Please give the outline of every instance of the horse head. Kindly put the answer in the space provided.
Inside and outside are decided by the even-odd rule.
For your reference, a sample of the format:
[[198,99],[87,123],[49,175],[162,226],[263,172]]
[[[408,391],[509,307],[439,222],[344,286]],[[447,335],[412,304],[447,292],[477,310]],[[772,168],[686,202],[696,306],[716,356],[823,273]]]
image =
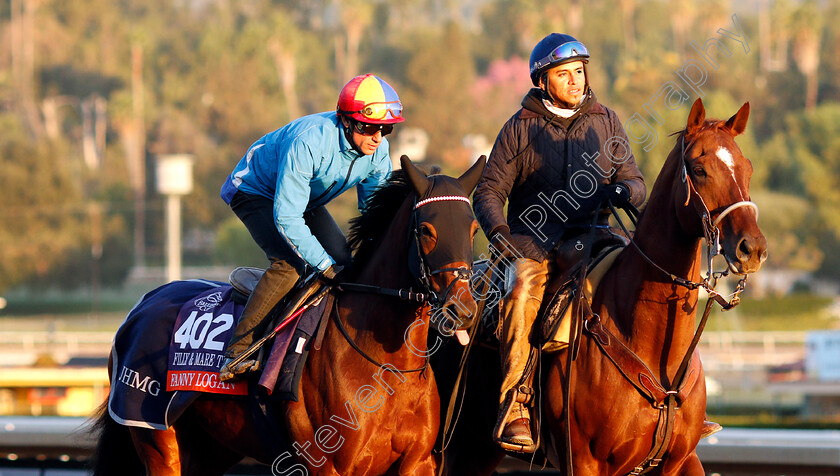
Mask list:
[[408,157],[401,156],[401,165],[417,197],[413,209],[413,216],[410,234],[409,266],[413,275],[421,284],[438,297],[433,304],[439,308],[443,320],[437,322],[438,327],[448,333],[456,330],[468,328],[476,321],[477,305],[470,290],[470,281],[473,257],[473,239],[479,227],[470,205],[469,196],[477,184],[487,159],[483,156],[468,170],[458,178],[435,174],[428,176],[412,164]]
[[731,270],[738,275],[756,272],[767,257],[767,242],[757,223],[758,207],[750,200],[749,183],[753,170],[751,162],[742,153],[734,138],[745,130],[749,114],[749,103],[745,103],[728,121],[706,120],[702,100],[698,98],[691,109],[685,131],[681,134],[682,180],[675,182],[675,196],[678,213],[683,230],[691,230],[713,240],[719,239],[722,252]]

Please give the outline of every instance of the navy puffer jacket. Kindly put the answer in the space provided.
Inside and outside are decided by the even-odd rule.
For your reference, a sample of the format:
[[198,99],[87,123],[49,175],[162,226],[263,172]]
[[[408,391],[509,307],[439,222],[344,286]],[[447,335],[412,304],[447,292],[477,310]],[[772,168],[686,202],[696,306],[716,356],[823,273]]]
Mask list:
[[[638,207],[645,201],[646,189],[643,176],[637,166],[624,129],[615,112],[599,103],[591,91],[576,115],[567,119],[553,114],[544,106],[540,89],[534,88],[523,99],[521,109],[508,120],[499,133],[474,196],[474,210],[483,229],[489,238],[506,226],[514,236],[516,248],[527,258],[541,261],[562,240],[586,230],[600,208],[600,192],[607,185],[621,182],[630,188],[631,203]],[[509,200],[507,219],[504,213],[504,205]]]

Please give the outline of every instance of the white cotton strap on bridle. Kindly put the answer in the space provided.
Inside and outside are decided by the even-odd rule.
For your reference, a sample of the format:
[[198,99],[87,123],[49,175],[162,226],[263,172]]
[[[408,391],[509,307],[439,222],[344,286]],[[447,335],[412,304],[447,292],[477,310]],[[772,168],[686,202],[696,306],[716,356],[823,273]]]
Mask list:
[[437,197],[433,197],[422,200],[416,203],[414,210],[418,209],[420,207],[429,203],[437,202],[442,201],[462,201],[470,205],[470,201],[468,197],[458,196],[439,196]]
[[718,224],[726,215],[735,210],[742,207],[750,207],[754,209],[756,214],[756,220],[758,217],[759,210],[757,204],[751,201],[739,201],[729,206],[724,210],[720,214],[713,222],[713,226],[717,226]]

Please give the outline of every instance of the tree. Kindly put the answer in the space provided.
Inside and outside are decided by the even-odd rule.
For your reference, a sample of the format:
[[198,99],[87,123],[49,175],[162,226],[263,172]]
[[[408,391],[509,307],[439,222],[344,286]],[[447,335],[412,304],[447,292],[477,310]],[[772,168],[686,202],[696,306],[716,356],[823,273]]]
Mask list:
[[467,36],[454,24],[449,24],[441,35],[435,35],[433,40],[419,43],[416,52],[407,67],[406,88],[403,94],[406,111],[412,125],[426,130],[431,137],[429,154],[445,160],[450,159],[455,163],[466,161],[461,141],[464,135],[471,131],[474,112],[468,87],[474,82],[475,70]]
[[350,79],[361,73],[359,56],[361,41],[364,33],[373,22],[374,6],[369,0],[344,0],[336,5],[339,10],[339,22],[335,36],[335,47],[336,61],[339,73],[339,87],[343,86]]
[[3,224],[0,228],[0,292],[34,275],[47,273],[56,261],[61,261],[65,253],[74,248],[85,234],[83,216],[85,210],[81,191],[73,179],[74,172],[72,164],[58,159],[66,152],[61,144],[36,143],[31,140],[23,121],[16,116],[3,112],[0,116],[0,127],[4,131],[0,136],[0,168],[3,172],[0,182],[0,220]]

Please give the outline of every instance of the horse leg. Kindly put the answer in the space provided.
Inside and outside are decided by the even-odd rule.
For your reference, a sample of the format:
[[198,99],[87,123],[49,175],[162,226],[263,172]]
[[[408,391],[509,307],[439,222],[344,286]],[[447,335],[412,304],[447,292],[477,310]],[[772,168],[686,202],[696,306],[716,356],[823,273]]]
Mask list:
[[189,413],[184,415],[198,428],[221,449],[232,456],[237,454],[239,459],[248,456],[264,464],[271,464],[277,455],[270,454],[262,441],[256,428],[247,401],[240,399],[198,399],[191,407]]
[[223,476],[226,471],[242,460],[243,456],[227,447],[202,428],[196,420],[182,417],[175,425],[178,444],[180,449],[182,472],[182,476]]
[[94,476],[110,476],[116,474],[127,476],[141,476],[145,475],[145,469],[137,454],[130,432],[129,427],[121,425],[112,419],[108,413],[107,401],[99,408],[93,428],[93,432],[97,435],[97,443],[95,451],[91,459],[91,467]]
[[140,459],[144,463],[148,476],[181,476],[181,466],[178,443],[174,427],[166,430],[154,430],[142,428],[130,427],[131,436]]
[[439,458],[431,454],[427,454],[425,457],[418,461],[405,461],[392,467],[388,472],[384,473],[388,476],[412,476],[416,475],[421,476],[433,476],[437,474],[437,469],[440,463]]
[[695,451],[693,452],[679,464],[669,468],[663,468],[661,474],[664,476],[703,476],[706,474],[701,462]]

